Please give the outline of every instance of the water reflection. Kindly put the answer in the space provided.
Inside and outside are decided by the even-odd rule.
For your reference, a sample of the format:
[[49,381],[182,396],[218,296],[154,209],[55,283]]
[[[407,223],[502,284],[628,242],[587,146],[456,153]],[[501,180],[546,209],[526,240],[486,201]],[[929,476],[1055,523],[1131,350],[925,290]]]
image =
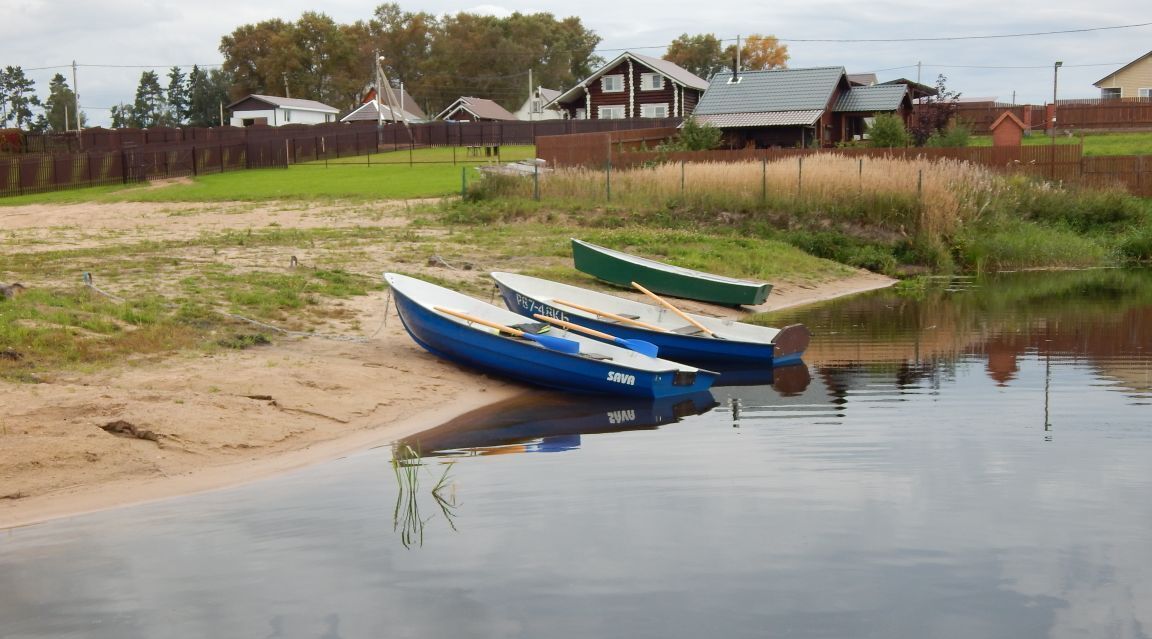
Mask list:
[[[1064,637],[1146,638],[1152,625],[1152,422],[1149,418],[1149,332],[1152,284],[1147,274],[1114,271],[935,281],[901,293],[887,291],[792,313],[817,333],[806,366],[776,370],[754,385],[720,386],[679,412],[671,406],[539,394],[487,409],[406,440],[421,457],[414,485],[398,481],[382,448],[266,482],[11,531],[0,535],[0,637],[291,637],[636,637],[882,637],[886,639]],[[434,491],[456,508],[447,514],[436,505]],[[419,500],[405,524],[406,494]],[[407,525],[410,551],[397,538]]]
[[594,396],[569,396],[556,393],[536,392],[518,396],[471,411],[438,426],[416,434],[399,442],[398,446],[419,452],[420,456],[462,456],[544,452],[563,452],[579,448],[583,435],[654,429],[692,415],[701,415],[718,404],[709,392],[653,400]]

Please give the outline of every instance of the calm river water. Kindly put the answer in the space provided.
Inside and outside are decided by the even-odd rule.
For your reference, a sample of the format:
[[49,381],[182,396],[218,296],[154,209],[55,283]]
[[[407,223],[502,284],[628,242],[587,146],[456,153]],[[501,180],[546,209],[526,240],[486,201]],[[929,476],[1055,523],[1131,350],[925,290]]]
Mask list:
[[729,378],[753,385],[717,387],[709,394],[656,404],[534,394],[470,413],[404,442],[425,457],[394,469],[385,447],[256,484],[0,532],[0,637],[192,638],[613,637],[1140,638],[1152,634],[1152,273],[1111,270],[942,280],[910,293],[879,292],[772,317],[771,323],[805,321],[816,333],[806,366]]

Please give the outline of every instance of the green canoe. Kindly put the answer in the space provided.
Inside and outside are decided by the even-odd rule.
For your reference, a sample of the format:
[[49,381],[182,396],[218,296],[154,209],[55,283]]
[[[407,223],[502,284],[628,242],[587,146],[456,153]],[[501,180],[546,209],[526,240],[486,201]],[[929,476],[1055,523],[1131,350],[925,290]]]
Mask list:
[[571,241],[574,261],[576,269],[610,283],[630,288],[632,282],[636,282],[656,293],[730,306],[755,305],[765,302],[772,288],[771,284],[746,281],[683,268],[613,250],[573,238]]

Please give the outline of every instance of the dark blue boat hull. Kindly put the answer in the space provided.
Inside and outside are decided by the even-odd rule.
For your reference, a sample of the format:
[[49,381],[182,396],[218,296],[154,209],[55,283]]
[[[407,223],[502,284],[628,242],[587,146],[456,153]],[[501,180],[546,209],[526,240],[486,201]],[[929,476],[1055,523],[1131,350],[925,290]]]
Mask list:
[[711,386],[718,374],[705,370],[678,373],[674,370],[648,371],[615,364],[611,361],[588,358],[559,352],[542,347],[531,341],[516,339],[477,329],[452,320],[423,306],[397,290],[393,290],[398,312],[407,331],[418,344],[433,354],[461,364],[509,377],[538,386],[572,392],[655,398],[705,391]]

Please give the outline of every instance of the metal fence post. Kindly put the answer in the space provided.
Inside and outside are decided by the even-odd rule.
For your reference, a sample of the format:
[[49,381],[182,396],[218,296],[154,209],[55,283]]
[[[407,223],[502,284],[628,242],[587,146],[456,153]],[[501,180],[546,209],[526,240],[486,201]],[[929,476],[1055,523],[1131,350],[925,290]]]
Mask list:
[[686,184],[685,165],[686,163],[683,159],[681,162],[681,196],[682,200],[686,199]]
[[610,160],[605,162],[606,182],[606,193],[607,201],[611,203],[611,164]]
[[536,201],[540,201],[539,176],[539,165],[534,162],[534,175],[533,173],[534,181],[533,190],[534,194],[534,198]]
[[766,170],[766,163],[767,165],[766,157],[762,157],[762,198],[761,196],[762,205],[766,206],[767,202]]
[[798,185],[797,198],[802,197],[802,184],[803,162],[803,156],[798,157]]
[[462,165],[461,170],[461,197],[465,199],[466,195],[467,182],[466,175],[467,167]]

